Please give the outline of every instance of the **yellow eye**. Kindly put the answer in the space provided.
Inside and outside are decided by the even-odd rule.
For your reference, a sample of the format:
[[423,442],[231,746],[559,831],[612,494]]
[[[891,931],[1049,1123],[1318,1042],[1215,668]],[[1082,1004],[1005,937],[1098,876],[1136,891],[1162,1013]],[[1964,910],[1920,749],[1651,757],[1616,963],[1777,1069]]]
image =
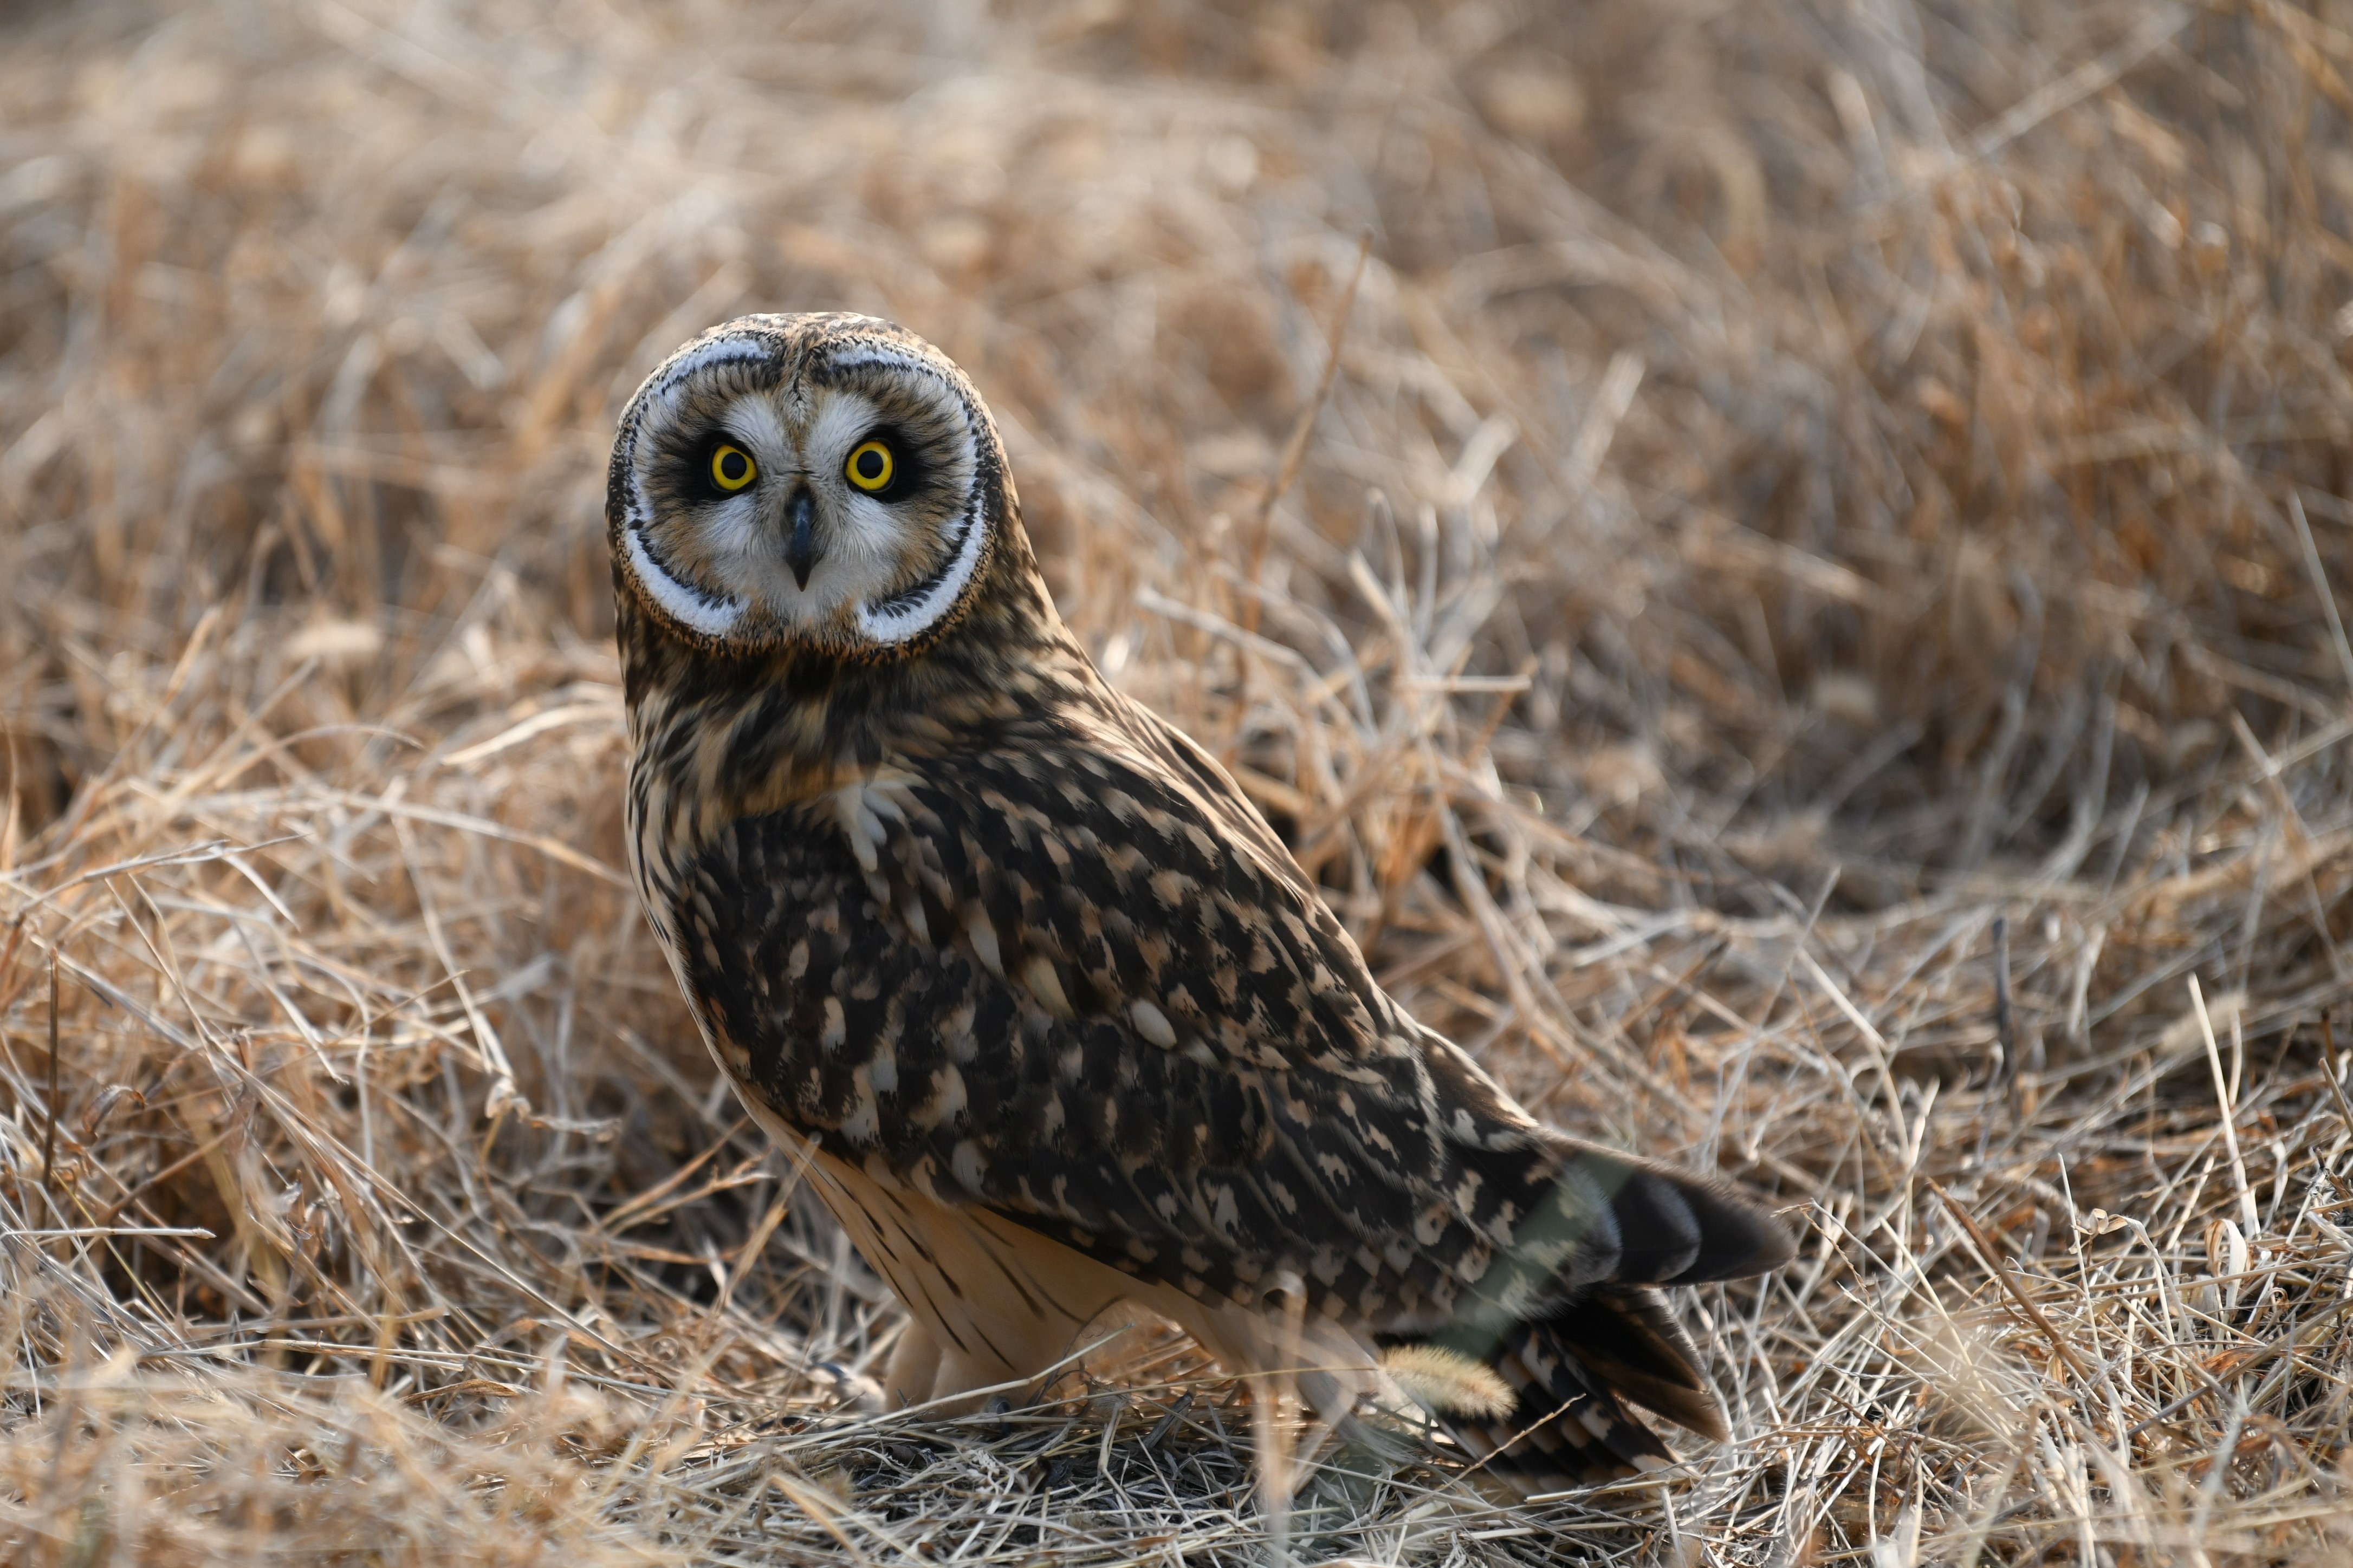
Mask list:
[[756,476],[756,467],[747,453],[733,444],[722,443],[712,454],[710,471],[713,482],[723,491],[733,493],[745,489]]
[[862,443],[850,453],[845,469],[847,476],[854,485],[868,492],[879,491],[889,486],[895,471],[895,462],[890,447],[880,439],[871,439]]

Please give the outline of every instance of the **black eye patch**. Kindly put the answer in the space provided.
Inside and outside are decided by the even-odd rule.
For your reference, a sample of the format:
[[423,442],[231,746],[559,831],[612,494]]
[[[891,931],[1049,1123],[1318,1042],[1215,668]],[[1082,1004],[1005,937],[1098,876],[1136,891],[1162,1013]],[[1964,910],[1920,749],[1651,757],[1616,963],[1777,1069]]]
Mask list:
[[749,456],[750,448],[743,439],[723,429],[713,429],[685,447],[665,457],[663,468],[675,493],[705,501],[725,500],[743,492],[756,475],[756,465]]

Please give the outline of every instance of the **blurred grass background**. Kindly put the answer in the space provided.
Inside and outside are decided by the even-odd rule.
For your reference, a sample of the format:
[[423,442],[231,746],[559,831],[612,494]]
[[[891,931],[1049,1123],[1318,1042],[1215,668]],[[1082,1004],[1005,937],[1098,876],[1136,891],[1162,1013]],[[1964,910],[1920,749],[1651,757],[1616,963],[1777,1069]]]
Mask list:
[[1035,1413],[954,1423],[841,1415],[840,1392],[889,1349],[894,1310],[717,1085],[618,873],[619,717],[601,503],[613,416],[679,340],[741,310],[854,308],[899,320],[960,360],[994,406],[1056,599],[1114,679],[1228,757],[1401,996],[1564,1126],[1725,1172],[1777,1195],[1809,1239],[1782,1278],[1689,1300],[1738,1436],[1645,1489],[1517,1506],[1431,1463],[1325,1451],[1286,1526],[1299,1560],[1704,1563],[2335,1563],[2346,1553],[2348,1103],[2336,1034],[2353,933],[2353,7],[1831,0],[1504,5],[448,3],[100,0],[0,17],[0,1543],[11,1563],[1260,1562],[1271,1524],[1250,1463],[1248,1397],[1169,1351],[1130,1395],[1081,1368]]

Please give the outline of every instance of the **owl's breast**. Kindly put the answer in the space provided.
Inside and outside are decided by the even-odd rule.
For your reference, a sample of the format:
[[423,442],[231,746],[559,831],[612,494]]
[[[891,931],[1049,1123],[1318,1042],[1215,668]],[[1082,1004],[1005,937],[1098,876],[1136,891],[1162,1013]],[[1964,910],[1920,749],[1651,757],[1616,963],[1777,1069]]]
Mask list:
[[632,742],[626,779],[625,826],[628,865],[649,922],[684,984],[686,972],[681,967],[679,903],[711,811],[694,727],[653,704],[649,710],[633,710],[630,716]]
[[986,987],[967,957],[913,942],[887,918],[841,833],[815,808],[797,806],[722,826],[679,870],[670,902],[671,957],[718,1059],[763,1105],[841,1158],[881,1163],[920,1187],[950,1173],[935,1169],[974,1110],[965,1072],[988,1039],[993,1052],[1019,1051],[1025,1022],[1003,987]]
[[698,859],[724,840],[740,819],[784,809],[824,794],[837,766],[790,754],[776,756],[765,742],[788,726],[778,723],[757,686],[737,684],[712,689],[681,689],[659,680],[647,680],[631,690],[625,818],[628,859],[649,922],[701,1014],[681,910]]
[[745,1030],[741,1014],[731,1023],[712,1005],[715,994],[738,995],[754,984],[746,966],[756,960],[746,922],[754,916],[737,889],[720,897],[697,864],[714,846],[731,860],[733,809],[727,790],[721,786],[723,747],[741,704],[681,701],[655,689],[629,707],[630,748],[626,782],[625,821],[628,862],[647,918],[708,1046],[721,1065],[741,1082],[750,1079],[754,1062],[766,1054],[757,1033]]

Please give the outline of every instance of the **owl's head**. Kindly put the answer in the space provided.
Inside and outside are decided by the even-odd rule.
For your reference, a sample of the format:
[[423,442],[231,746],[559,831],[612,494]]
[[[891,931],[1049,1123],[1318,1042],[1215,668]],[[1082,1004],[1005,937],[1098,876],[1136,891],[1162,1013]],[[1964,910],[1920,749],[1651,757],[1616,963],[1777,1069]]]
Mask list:
[[646,611],[688,642],[723,654],[798,649],[846,658],[883,657],[921,647],[958,622],[995,559],[1008,549],[1026,559],[1000,443],[989,415],[964,373],[931,345],[888,322],[855,315],[748,315],[716,328],[685,344],[647,379],[622,416],[612,459],[607,511],[617,580]]

